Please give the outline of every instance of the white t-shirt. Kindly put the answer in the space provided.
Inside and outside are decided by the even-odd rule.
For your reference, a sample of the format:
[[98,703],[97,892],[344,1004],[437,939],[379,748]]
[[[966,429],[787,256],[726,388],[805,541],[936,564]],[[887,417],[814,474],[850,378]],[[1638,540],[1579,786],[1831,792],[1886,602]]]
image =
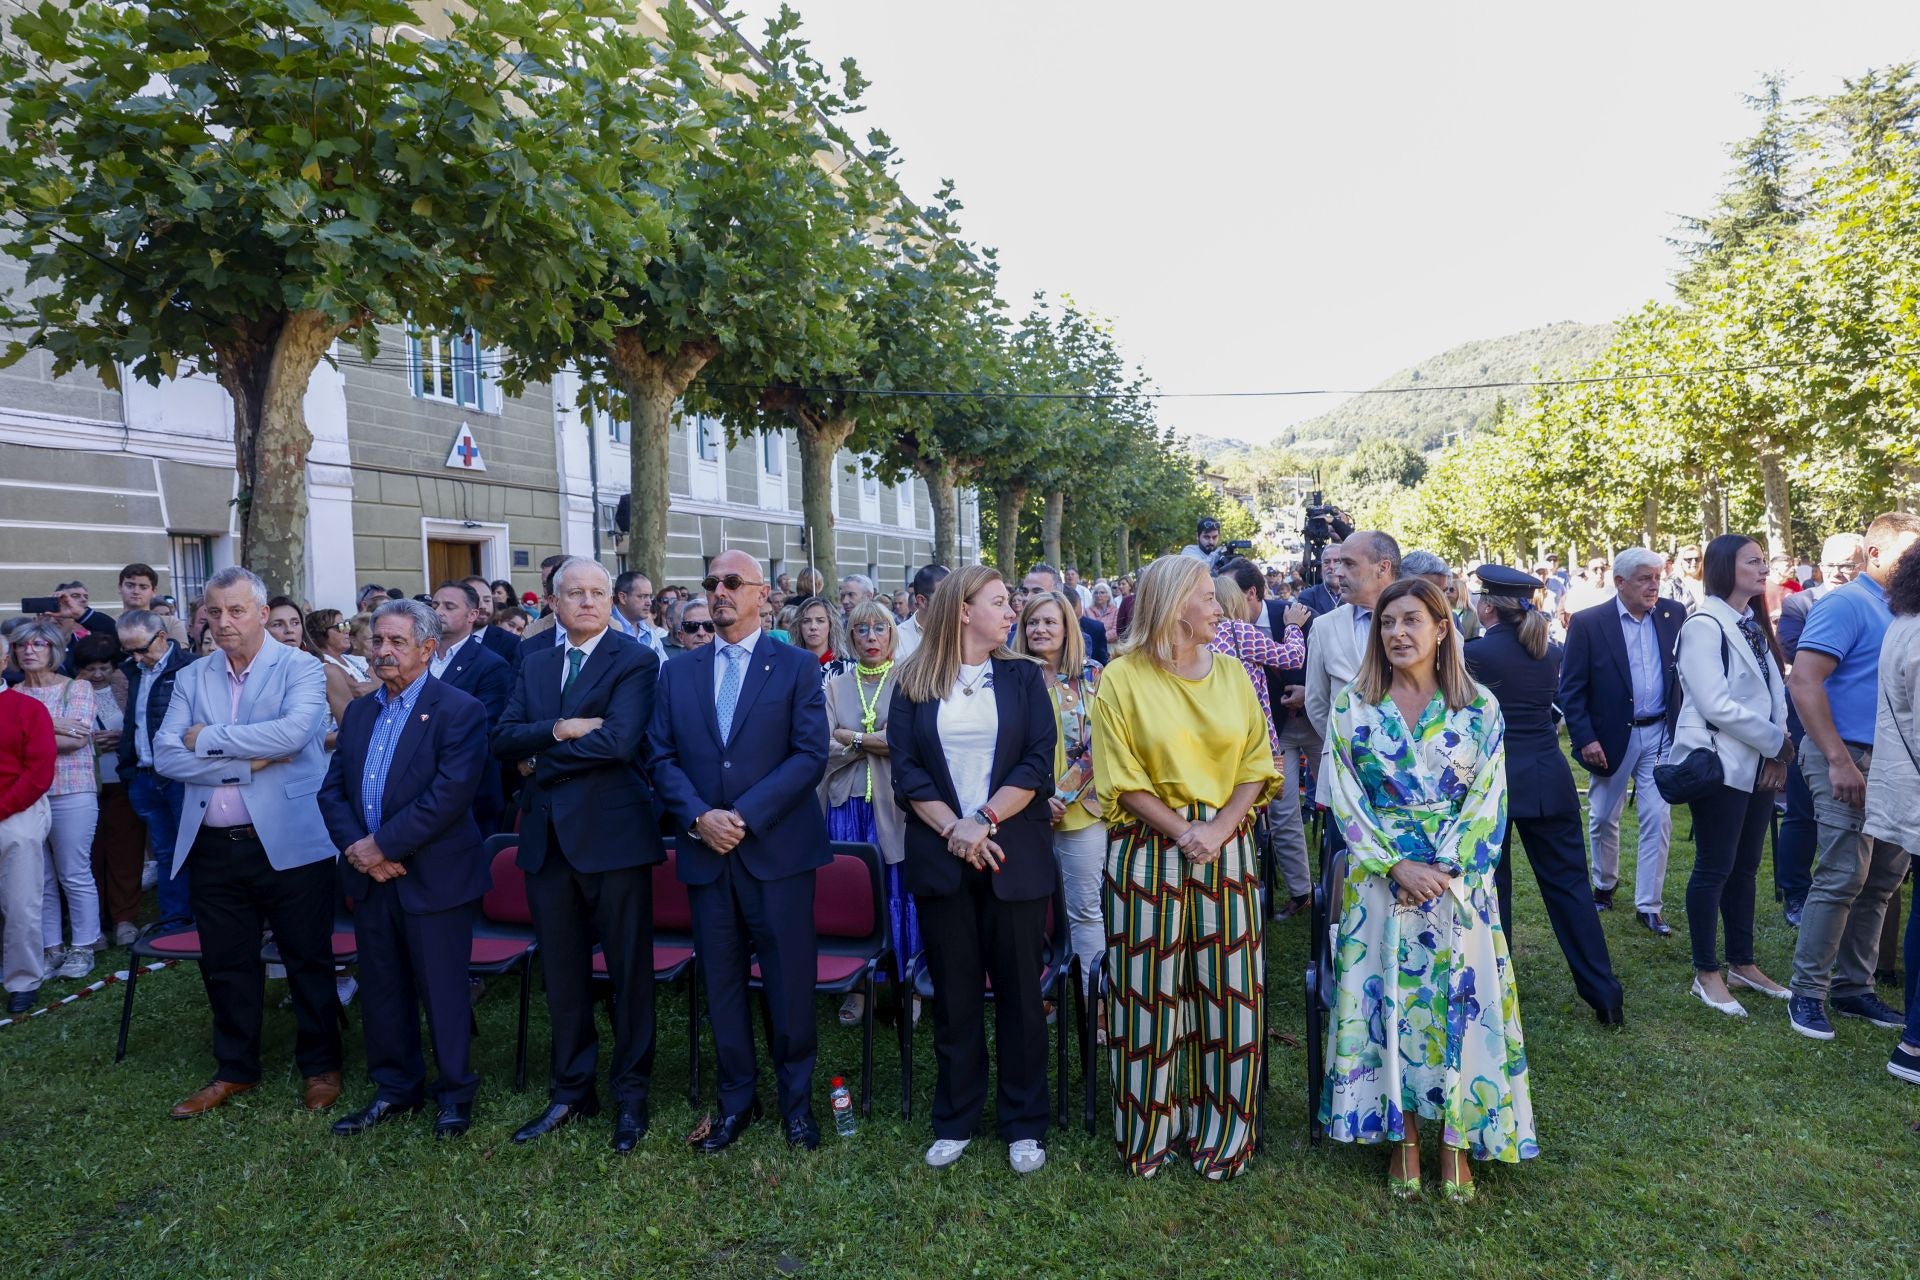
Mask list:
[[936,722],[959,805],[959,817],[966,818],[984,806],[990,797],[992,764],[997,738],[997,702],[990,684],[990,661],[976,666],[961,666],[954,687],[942,701]]
[[896,646],[894,656],[895,662],[904,662],[919,646],[923,637],[917,614],[896,627]]

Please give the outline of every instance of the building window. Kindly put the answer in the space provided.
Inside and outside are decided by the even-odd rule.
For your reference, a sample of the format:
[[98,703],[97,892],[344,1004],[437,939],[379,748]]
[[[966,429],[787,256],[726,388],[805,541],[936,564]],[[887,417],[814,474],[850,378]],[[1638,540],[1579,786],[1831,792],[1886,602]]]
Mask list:
[[695,418],[694,427],[697,455],[700,460],[706,462],[717,462],[720,456],[721,446],[719,425],[715,420],[700,414]]
[[172,581],[172,591],[179,603],[175,613],[186,618],[188,603],[204,596],[207,579],[211,576],[211,546],[208,538],[197,535],[171,535],[170,540],[170,569]]
[[493,412],[491,381],[484,366],[484,354],[477,331],[469,329],[453,335],[435,334],[420,335],[409,339],[413,392],[418,397],[446,402],[481,411]]
[[784,435],[777,432],[766,432],[761,435],[763,471],[768,476],[783,476],[786,452]]

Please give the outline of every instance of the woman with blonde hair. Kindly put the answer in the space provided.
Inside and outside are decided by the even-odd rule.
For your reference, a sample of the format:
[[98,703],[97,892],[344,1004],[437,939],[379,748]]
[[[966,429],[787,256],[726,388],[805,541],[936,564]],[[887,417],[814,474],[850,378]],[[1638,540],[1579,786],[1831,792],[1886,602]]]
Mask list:
[[[913,900],[905,888],[903,872],[905,818],[893,799],[892,768],[886,733],[897,667],[895,659],[898,631],[891,610],[875,600],[857,604],[849,616],[854,663],[851,669],[827,680],[825,691],[826,712],[832,743],[821,788],[830,839],[869,843],[880,850],[895,963],[894,980],[904,982],[908,963],[921,951],[920,930]],[[846,997],[838,1016],[842,1026],[858,1026],[864,1014],[865,997],[858,991]]]
[[1060,591],[1047,591],[1031,594],[1021,612],[1013,649],[1041,662],[1058,725],[1053,764],[1056,787],[1047,802],[1053,829],[1053,851],[1059,864],[1073,950],[1083,966],[1083,981],[1090,984],[1096,959],[1106,948],[1105,922],[1101,899],[1106,855],[1106,833],[1094,780],[1090,713],[1103,667],[1085,656],[1085,639],[1069,599]]
[[814,655],[821,665],[823,685],[848,671],[852,665],[847,658],[848,645],[837,608],[824,597],[811,596],[803,599],[795,606],[791,634],[798,645]]
[[895,799],[906,812],[905,881],[915,900],[934,994],[932,1016],[937,1069],[932,1120],[935,1139],[924,1160],[933,1169],[953,1164],[970,1144],[986,1101],[988,1062],[983,997],[989,980],[994,991],[998,1088],[995,1117],[1014,1172],[1025,1175],[1042,1167],[1049,1108],[1045,1019],[1039,987],[1046,915],[1057,877],[1046,798],[1053,792],[1056,725],[1040,664],[1007,650],[1005,640],[1015,620],[1006,583],[991,566],[966,566],[941,581],[921,618],[922,642],[900,669],[887,727]]
[[1332,703],[1329,806],[1349,846],[1333,968],[1336,994],[1319,1119],[1336,1141],[1395,1144],[1387,1175],[1393,1193],[1407,1199],[1420,1194],[1419,1121],[1439,1126],[1443,1188],[1452,1201],[1471,1200],[1474,1188],[1466,1157],[1515,1162],[1538,1155],[1517,997],[1493,879],[1507,824],[1503,721],[1498,702],[1468,676],[1447,601],[1440,589],[1421,577],[1391,583],[1378,598],[1359,675]]
[[1259,866],[1251,819],[1279,781],[1268,732],[1250,677],[1238,659],[1211,650],[1221,611],[1206,561],[1172,555],[1155,560],[1141,572],[1127,639],[1106,669],[1093,711],[1093,756],[1099,763],[1099,797],[1110,826],[1106,894],[1109,1052],[1114,1083],[1116,1143],[1128,1171],[1144,1177],[1181,1158],[1210,1180],[1236,1176],[1251,1158],[1264,1006]]

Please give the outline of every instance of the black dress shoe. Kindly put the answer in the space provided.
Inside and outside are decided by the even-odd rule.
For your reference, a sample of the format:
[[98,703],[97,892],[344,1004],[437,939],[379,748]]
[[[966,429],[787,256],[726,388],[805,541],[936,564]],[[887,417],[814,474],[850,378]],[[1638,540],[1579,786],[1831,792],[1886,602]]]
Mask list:
[[1612,910],[1614,903],[1615,889],[1600,890],[1595,888],[1592,892],[1594,904],[1597,910],[1603,911]]
[[1624,1015],[1623,1008],[1619,1006],[1608,1008],[1596,1009],[1595,1013],[1597,1020],[1601,1025],[1611,1027],[1621,1027],[1624,1023]]
[[336,1136],[354,1136],[393,1120],[412,1115],[421,1110],[421,1103],[403,1104],[377,1099],[364,1109],[346,1116],[334,1123],[330,1128]]
[[38,987],[26,990],[8,993],[7,1006],[8,1013],[15,1014],[27,1012],[32,1009],[36,1001],[39,991]]
[[579,1119],[590,1118],[598,1114],[599,1107],[596,1099],[589,1098],[577,1103],[553,1103],[540,1115],[515,1132],[512,1141],[518,1144],[528,1143]]
[[817,1149],[821,1140],[821,1131],[810,1108],[787,1120],[785,1132],[789,1147],[802,1148],[809,1151]]
[[1659,913],[1651,912],[1637,912],[1638,922],[1658,937],[1665,938],[1673,933],[1672,927],[1663,920]]
[[756,1097],[747,1109],[722,1117],[712,1125],[710,1130],[695,1146],[695,1150],[703,1154],[717,1154],[733,1144],[761,1113],[761,1105]]
[[437,1110],[433,1128],[433,1136],[437,1139],[445,1139],[465,1135],[471,1124],[472,1103],[461,1103],[444,1103]]
[[613,1150],[623,1153],[630,1152],[645,1138],[649,1128],[649,1119],[647,1106],[644,1102],[628,1104],[620,1104],[617,1111],[611,1143]]

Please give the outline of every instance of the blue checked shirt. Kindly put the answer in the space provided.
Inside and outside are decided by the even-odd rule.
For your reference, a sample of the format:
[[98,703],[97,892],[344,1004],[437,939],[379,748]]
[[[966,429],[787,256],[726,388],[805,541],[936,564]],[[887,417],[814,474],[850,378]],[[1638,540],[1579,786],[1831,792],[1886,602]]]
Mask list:
[[370,738],[362,778],[362,799],[363,813],[369,833],[377,832],[381,824],[383,792],[393,755],[430,674],[424,671],[395,700],[384,685],[374,696],[381,709]]

